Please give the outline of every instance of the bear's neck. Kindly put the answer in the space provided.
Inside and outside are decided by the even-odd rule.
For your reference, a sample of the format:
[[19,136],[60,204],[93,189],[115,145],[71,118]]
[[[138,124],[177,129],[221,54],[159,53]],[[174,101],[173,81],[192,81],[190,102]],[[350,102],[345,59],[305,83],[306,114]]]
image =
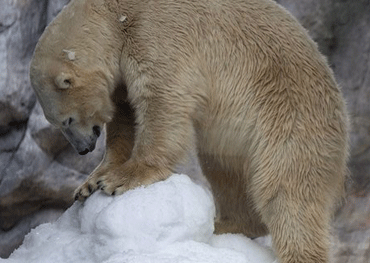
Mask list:
[[120,1],[112,0],[93,0],[100,2],[95,6],[99,7],[102,17],[109,26],[110,33],[103,41],[106,46],[117,47],[117,50],[112,50],[112,54],[107,53],[106,56],[110,56],[112,59],[104,59],[109,65],[105,68],[110,68],[112,73],[113,80],[113,84],[110,88],[110,94],[114,94],[122,91],[118,91],[115,89],[122,89],[126,86],[123,82],[121,69],[119,63],[120,59],[116,60],[117,56],[120,57],[126,48],[134,43],[136,22],[146,3],[152,0],[118,0]]
[[[120,69],[119,63],[121,55],[126,44],[130,42],[133,36],[132,32],[136,18],[137,18],[140,11],[140,6],[151,0],[122,0],[118,1],[114,0],[92,0],[96,2],[90,8],[96,8],[95,12],[100,14],[105,23],[100,23],[96,26],[102,26],[102,24],[109,25],[109,34],[104,34],[104,38],[97,40],[103,47],[115,47],[115,50],[110,50],[104,54],[105,57],[103,61],[107,62],[106,68],[109,69],[112,80],[110,87],[110,94],[114,93],[116,89],[122,87],[122,75]],[[106,30],[105,26],[102,30]]]

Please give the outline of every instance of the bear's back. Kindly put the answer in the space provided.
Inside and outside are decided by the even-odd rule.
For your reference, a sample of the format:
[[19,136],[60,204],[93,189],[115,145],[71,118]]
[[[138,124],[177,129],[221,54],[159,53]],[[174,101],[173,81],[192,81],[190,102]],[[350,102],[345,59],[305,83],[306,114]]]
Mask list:
[[[343,99],[325,59],[318,50],[317,46],[304,29],[291,14],[271,0],[227,0],[221,1],[199,0],[195,1],[149,0],[142,4],[141,10],[130,33],[136,41],[135,49],[143,51],[139,60],[147,62],[152,70],[151,74],[156,77],[156,86],[176,88],[187,91],[196,102],[197,106],[194,117],[198,130],[206,130],[205,137],[224,138],[222,145],[229,145],[223,148],[233,151],[242,145],[250,145],[252,141],[259,141],[273,134],[279,135],[277,139],[284,141],[293,134],[298,134],[304,131],[313,133],[329,125],[344,130],[345,114]],[[259,138],[252,136],[257,133]],[[239,130],[241,134],[234,135]]]

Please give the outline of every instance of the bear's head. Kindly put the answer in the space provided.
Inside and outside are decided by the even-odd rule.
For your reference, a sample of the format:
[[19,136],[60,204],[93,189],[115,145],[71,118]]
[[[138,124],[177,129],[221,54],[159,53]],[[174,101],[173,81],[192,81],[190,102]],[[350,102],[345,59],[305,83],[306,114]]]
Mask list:
[[115,77],[119,62],[119,55],[112,49],[114,45],[107,43],[111,34],[109,27],[102,21],[97,24],[97,12],[91,12],[91,2],[83,0],[75,0],[68,5],[45,30],[37,45],[31,62],[30,71],[31,84],[34,89],[48,121],[53,125],[59,128],[76,150],[81,154],[85,154],[94,150],[96,142],[105,123],[109,122],[113,117],[114,107],[111,98],[115,84]]

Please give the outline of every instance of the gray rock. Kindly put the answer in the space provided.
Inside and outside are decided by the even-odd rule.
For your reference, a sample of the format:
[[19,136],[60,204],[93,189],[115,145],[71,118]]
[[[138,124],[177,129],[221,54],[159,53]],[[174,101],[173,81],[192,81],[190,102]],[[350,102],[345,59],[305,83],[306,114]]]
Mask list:
[[43,30],[45,23],[45,15],[43,11],[46,6],[46,1],[33,0],[21,1],[3,0],[0,11],[0,134],[8,133],[13,125],[26,122],[34,105],[36,98],[31,88],[28,75],[29,69],[29,64],[35,44]]
[[354,194],[349,197],[346,203],[338,213],[333,225],[333,244],[332,255],[335,260],[334,262],[341,263],[359,263],[370,262],[370,192]]
[[104,151],[104,139],[99,139],[97,143],[96,151],[85,156],[80,156],[75,152],[59,130],[53,128],[44,118],[40,105],[37,103],[29,119],[29,124],[24,136],[3,169],[1,174],[0,195],[0,227],[3,229],[9,229],[14,226],[21,217],[34,212],[41,207],[50,206],[60,206],[67,208],[73,201],[72,197],[74,189],[83,182],[86,177],[94,168],[102,158]]
[[332,49],[330,59],[337,78],[342,87],[348,103],[349,112],[352,118],[352,123],[351,140],[352,146],[350,166],[355,184],[356,191],[360,192],[365,190],[370,191],[370,136],[370,65],[370,1],[366,0],[358,0],[356,1],[341,1],[335,4],[334,10],[337,15],[337,22],[333,30],[335,38],[335,44]]

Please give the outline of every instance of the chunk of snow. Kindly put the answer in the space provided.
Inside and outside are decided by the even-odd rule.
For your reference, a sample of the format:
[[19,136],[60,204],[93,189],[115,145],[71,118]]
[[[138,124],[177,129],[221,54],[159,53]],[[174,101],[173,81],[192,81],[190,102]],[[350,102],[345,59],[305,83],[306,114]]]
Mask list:
[[73,51],[68,50],[64,50],[62,51],[66,53],[69,60],[74,61],[76,59],[75,52]]
[[122,24],[124,21],[126,21],[127,17],[123,15],[119,18],[119,20]]
[[250,263],[272,263],[275,259],[271,251],[243,236],[230,234],[220,235],[213,235],[215,210],[212,195],[207,189],[194,183],[185,175],[175,174],[165,181],[159,182],[152,185],[131,190],[119,196],[112,197],[99,192],[94,193],[85,203],[77,202],[64,213],[56,222],[40,225],[27,235],[21,247],[16,250],[8,259],[0,259],[0,263],[118,263],[142,263],[146,262],[155,263],[181,263],[190,262],[215,263],[219,262]]

